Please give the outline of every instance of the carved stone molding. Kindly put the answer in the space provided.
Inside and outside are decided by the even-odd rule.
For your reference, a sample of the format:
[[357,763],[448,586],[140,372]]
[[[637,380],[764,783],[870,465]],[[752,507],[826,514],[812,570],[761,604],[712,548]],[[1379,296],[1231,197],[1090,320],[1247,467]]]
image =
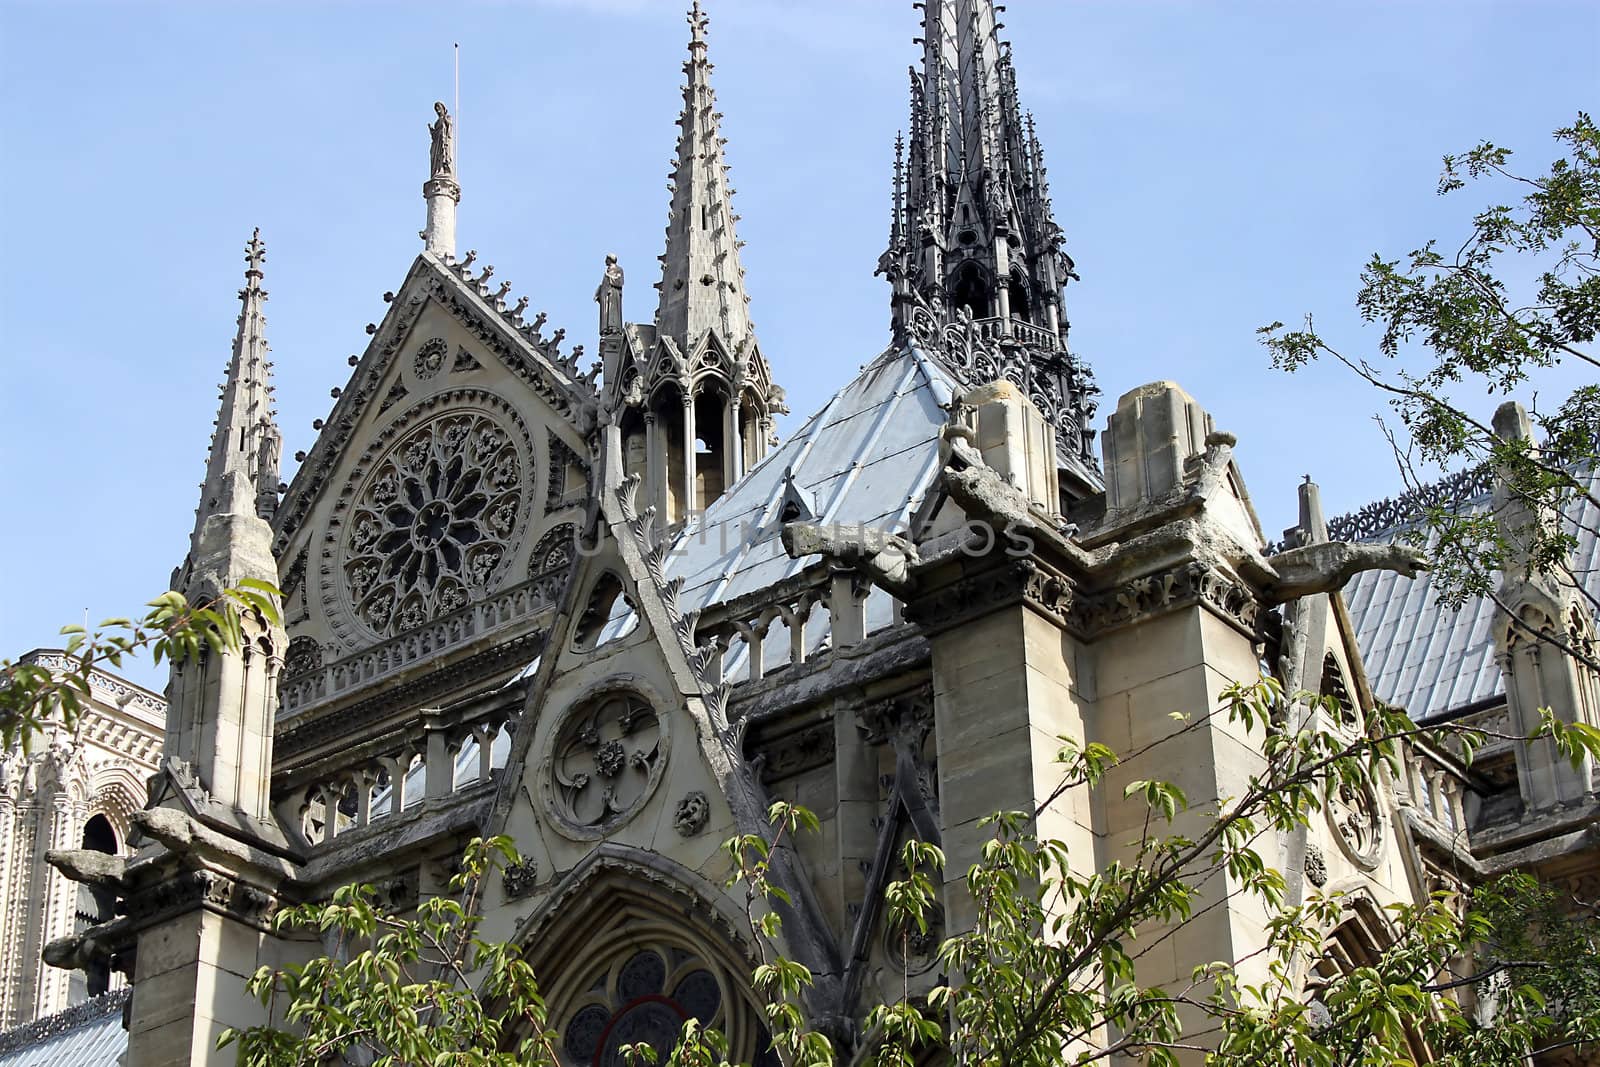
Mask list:
[[200,907],[224,913],[245,922],[261,925],[270,918],[279,903],[273,894],[249,883],[209,870],[183,870],[162,881],[127,896],[122,905],[130,923],[137,929],[167,916]]
[[1215,565],[1192,560],[1162,572],[1136,577],[1108,590],[1084,592],[1074,580],[1035,559],[1026,558],[963,577],[907,604],[906,617],[932,633],[946,630],[1005,607],[1024,603],[1086,641],[1181,608],[1203,605],[1246,635],[1258,636],[1267,610],[1242,581]]

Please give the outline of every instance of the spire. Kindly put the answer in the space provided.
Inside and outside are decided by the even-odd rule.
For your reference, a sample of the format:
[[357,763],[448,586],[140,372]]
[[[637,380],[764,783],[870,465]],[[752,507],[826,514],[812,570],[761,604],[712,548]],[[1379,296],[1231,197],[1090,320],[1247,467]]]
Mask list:
[[[270,517],[276,506],[281,436],[274,420],[263,307],[267,295],[261,284],[265,250],[257,229],[246,246],[246,268],[237,333],[227,370],[188,557],[173,577],[173,587],[194,603],[208,603],[247,580],[277,584],[280,575],[273,555]],[[172,661],[167,694],[169,708],[162,765],[170,787],[189,797],[188,806],[200,805],[221,813],[222,825],[239,824],[254,836],[280,836],[269,806],[272,730],[277,704],[276,681],[287,639],[280,624],[260,612],[244,612],[241,621],[242,644],[196,662]],[[152,804],[161,804],[168,790],[152,783]]]
[[427,251],[441,258],[454,258],[456,243],[456,209],[461,197],[456,168],[456,140],[454,119],[442,102],[435,102],[436,121],[428,127],[430,135],[430,178],[423,185],[423,195],[427,205],[426,227],[421,233]]
[[221,402],[209,455],[195,527],[196,542],[207,518],[213,515],[251,515],[269,519],[276,508],[282,438],[274,420],[273,399],[263,308],[268,294],[261,286],[266,250],[257,228],[245,249],[245,285],[239,292],[241,307],[233,349],[221,390]]
[[656,322],[659,335],[672,338],[686,355],[712,329],[734,353],[754,341],[748,310],[731,196],[715,97],[708,78],[713,66],[707,59],[706,31],[709,20],[696,0],[687,17],[691,29],[674,170],[670,177],[672,194]]
[[1009,46],[1000,40],[994,0],[927,0],[923,5],[921,68],[912,67],[909,135],[904,157],[897,143],[891,244],[878,265],[893,286],[892,305],[896,336],[942,352],[957,375],[1008,377],[1024,389],[1058,431],[1058,460],[1083,491],[1096,491],[1100,481],[1090,425],[1097,392],[1087,368],[1069,354],[1062,288],[1074,274],[1051,206],[1039,144],[1031,121],[1021,110]]

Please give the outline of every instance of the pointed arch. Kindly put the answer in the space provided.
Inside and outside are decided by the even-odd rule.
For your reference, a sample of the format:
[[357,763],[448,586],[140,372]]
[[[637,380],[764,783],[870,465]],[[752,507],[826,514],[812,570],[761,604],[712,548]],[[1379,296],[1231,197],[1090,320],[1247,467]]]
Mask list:
[[693,1016],[721,1030],[728,1039],[731,1062],[768,1063],[767,1036],[749,986],[749,974],[759,961],[733,903],[701,876],[663,856],[606,842],[583,858],[514,936],[538,976],[560,1050],[569,1067],[618,1064],[614,1046],[623,1039],[637,1041],[675,1034],[683,1019]]

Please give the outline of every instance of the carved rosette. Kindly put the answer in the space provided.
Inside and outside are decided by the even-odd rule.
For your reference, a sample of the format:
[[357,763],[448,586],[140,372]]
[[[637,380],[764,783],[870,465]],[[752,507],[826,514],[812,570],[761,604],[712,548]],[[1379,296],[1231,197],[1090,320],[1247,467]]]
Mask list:
[[441,338],[435,337],[424,342],[418,349],[413,360],[413,370],[417,378],[424,380],[434,377],[443,369],[449,350],[447,342]]
[[1332,784],[1325,806],[1328,821],[1342,850],[1352,861],[1365,870],[1372,870],[1378,866],[1382,849],[1382,820],[1377,800],[1370,786],[1363,782],[1342,782]]
[[519,418],[500,399],[472,390],[477,406],[418,417],[414,411],[397,422],[390,446],[369,465],[349,501],[337,552],[337,584],[347,612],[361,627],[380,638],[408,631],[463,607],[500,586],[527,523],[534,472],[531,444]]
[[554,823],[565,835],[579,840],[594,839],[631,818],[654,793],[665,765],[666,725],[645,698],[630,690],[618,689],[598,694],[574,706],[561,717],[547,745],[541,777],[541,792]]
[[943,910],[934,905],[931,913],[925,916],[926,928],[920,928],[917,924],[902,919],[887,923],[884,932],[884,947],[886,955],[893,965],[907,975],[920,975],[932,969],[937,962],[944,937]]

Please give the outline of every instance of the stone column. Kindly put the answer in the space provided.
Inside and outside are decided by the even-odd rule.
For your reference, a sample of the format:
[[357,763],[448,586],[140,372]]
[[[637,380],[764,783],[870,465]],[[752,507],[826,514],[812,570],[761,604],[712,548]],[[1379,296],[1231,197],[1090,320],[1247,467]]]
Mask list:
[[743,442],[741,428],[741,401],[736,394],[728,403],[727,429],[725,435],[726,446],[724,450],[726,470],[724,491],[731,487],[744,473]]
[[687,521],[696,507],[697,458],[696,453],[695,412],[692,384],[685,382],[682,393],[683,413],[683,441],[684,465],[683,478],[680,521]]
[[442,258],[454,257],[456,248],[456,225],[457,207],[461,196],[460,185],[453,179],[435,176],[423,185],[423,194],[428,207],[426,225],[422,235],[426,251]]
[[664,491],[667,482],[665,464],[662,459],[663,452],[659,435],[658,418],[653,409],[647,409],[644,415],[646,453],[644,491],[644,502],[655,508],[655,523],[665,523],[667,519],[666,501]]

